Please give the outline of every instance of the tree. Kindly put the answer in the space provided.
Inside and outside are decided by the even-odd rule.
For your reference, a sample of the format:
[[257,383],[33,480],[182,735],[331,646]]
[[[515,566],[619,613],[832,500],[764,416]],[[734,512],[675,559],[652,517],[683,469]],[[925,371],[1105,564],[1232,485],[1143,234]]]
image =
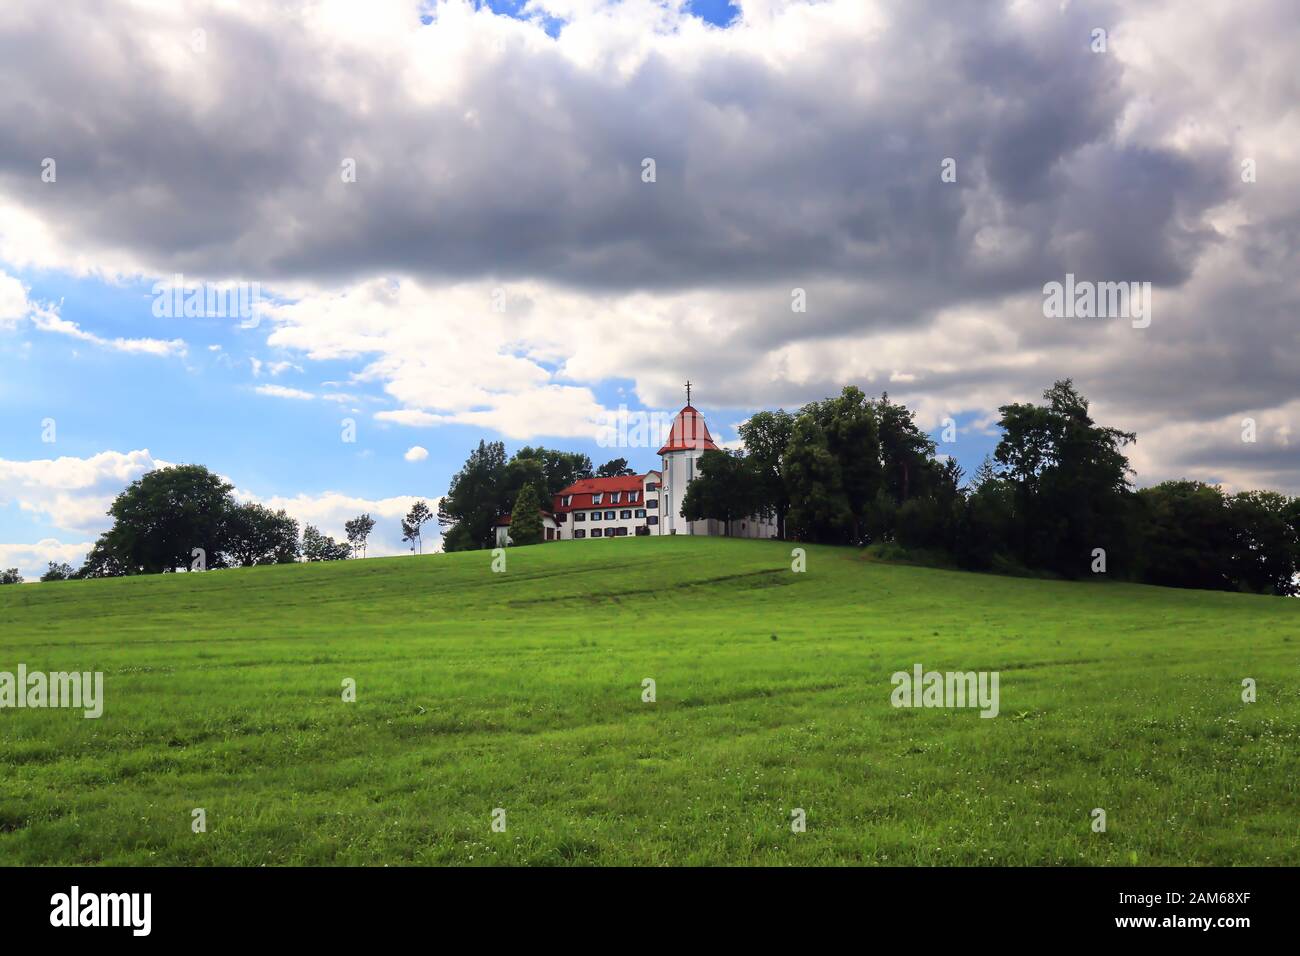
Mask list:
[[74,575],[73,570],[69,564],[50,561],[47,564],[47,570],[41,575],[40,582],[46,582],[59,581],[71,579]]
[[222,539],[227,513],[234,505],[230,496],[232,486],[200,465],[179,465],[151,471],[135,481],[115,499],[108,513],[114,520],[113,526],[101,540],[106,561],[134,572],[153,573],[166,572],[190,566],[195,548],[206,553],[208,567],[222,567]]
[[255,502],[230,507],[225,519],[222,548],[229,564],[245,567],[257,565],[291,563],[297,560],[299,553],[299,524],[282,509],[274,512]]
[[754,514],[759,508],[760,480],[754,466],[742,454],[721,450],[705,450],[699,460],[698,474],[688,486],[681,507],[682,516],[689,521],[712,519],[724,522],[725,534],[730,535],[732,521]]
[[1122,448],[1137,439],[1134,434],[1096,425],[1088,413],[1088,403],[1068,379],[1059,381],[1043,393],[1047,405],[1015,404],[1000,407],[1003,434],[993,456],[1015,488],[1016,527],[1020,556],[1026,565],[1052,569],[1069,576],[1088,572],[1095,548],[1106,549],[1113,573],[1133,552],[1127,541],[1128,479],[1131,469]]
[[[402,524],[404,535],[403,540],[411,540],[419,549],[422,554],[422,526],[435,517],[424,500],[418,500],[412,506]],[[414,535],[409,539],[405,536],[409,530]]]
[[912,412],[903,405],[891,402],[886,391],[873,407],[878,427],[879,454],[883,484],[897,503],[901,504],[916,495],[928,494],[938,477],[937,464],[934,458],[936,447],[933,441],[916,426]]
[[746,457],[752,466],[760,512],[776,514],[779,538],[786,538],[786,523],[791,501],[785,465],[785,453],[793,432],[795,416],[782,409],[775,412],[759,411],[737,429],[744,443]]
[[346,560],[352,551],[346,543],[336,543],[332,537],[324,535],[315,527],[311,525],[306,525],[303,531],[301,550],[303,557],[309,562]]
[[878,512],[876,498],[881,485],[880,439],[875,410],[862,391],[854,386],[845,386],[839,396],[806,405],[799,413],[799,419],[809,419],[817,426],[815,431],[797,429],[793,434],[807,437],[817,432],[830,460],[823,478],[826,489],[833,485],[838,489],[834,507],[844,509],[831,525],[825,526],[819,534],[827,536],[825,540],[860,543],[870,536],[867,529],[869,518]]
[[509,537],[513,545],[524,545],[540,543],[543,538],[543,525],[540,503],[535,489],[532,484],[526,484],[520,490],[514,504],[509,531]]
[[600,478],[630,476],[637,473],[630,467],[626,458],[617,458],[603,464],[596,470],[595,477]]
[[0,585],[17,584],[23,583],[23,578],[17,568],[10,568],[0,572]]
[[790,497],[789,525],[795,539],[829,542],[843,542],[849,539],[853,516],[843,488],[839,462],[830,449],[825,430],[812,415],[801,413],[795,420],[785,455],[785,468]]
[[96,541],[75,575],[78,579],[91,579],[123,576],[134,573],[119,557],[109,539],[109,533],[103,533]]
[[[540,465],[540,482],[535,485],[542,502],[547,502],[562,489],[581,479],[593,477],[592,462],[586,454],[536,447],[526,446],[519,449],[511,459],[512,463],[527,460],[537,461]],[[524,481],[520,481],[507,489],[508,502],[512,504]]]
[[491,546],[494,536],[495,521],[510,505],[499,501],[498,492],[506,471],[504,445],[500,442],[487,443],[480,441],[478,448],[471,454],[462,468],[452,480],[447,494],[439,502],[438,521],[446,530],[443,536],[443,546],[446,551],[477,549]]
[[1257,593],[1289,596],[1297,594],[1297,557],[1300,545],[1292,519],[1293,499],[1273,491],[1243,491],[1226,500],[1228,516],[1232,531],[1232,545],[1229,565],[1234,586],[1239,590]]
[[367,546],[368,535],[372,532],[376,522],[367,513],[359,516],[345,523],[345,532],[349,543],[352,548],[354,557],[359,553],[364,557]]

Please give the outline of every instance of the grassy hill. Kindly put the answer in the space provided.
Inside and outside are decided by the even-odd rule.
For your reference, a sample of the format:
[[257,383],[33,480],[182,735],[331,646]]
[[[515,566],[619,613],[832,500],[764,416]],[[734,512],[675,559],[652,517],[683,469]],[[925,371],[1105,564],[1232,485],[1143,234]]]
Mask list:
[[[789,544],[676,537],[570,542],[510,550],[506,574],[493,573],[487,552],[0,588],[0,670],[103,670],[107,704],[99,721],[68,710],[0,710],[0,863],[209,864],[1300,864],[1295,812],[1300,803],[1300,601],[1114,584],[1034,581],[869,563],[854,550],[808,547],[806,573],[791,573]],[[918,663],[927,669],[1000,671],[1001,716],[982,720],[974,710],[892,708],[890,675]],[[791,808],[807,810],[807,833],[791,833]],[[1258,703],[1241,702],[1241,680],[1258,681]],[[205,808],[209,832],[191,833],[192,809]],[[1105,808],[1108,831],[1092,833],[1090,812]],[[641,702],[645,677],[657,681],[657,702]],[[356,680],[357,702],[342,702],[343,679]],[[489,827],[496,807],[506,809],[506,833]]]

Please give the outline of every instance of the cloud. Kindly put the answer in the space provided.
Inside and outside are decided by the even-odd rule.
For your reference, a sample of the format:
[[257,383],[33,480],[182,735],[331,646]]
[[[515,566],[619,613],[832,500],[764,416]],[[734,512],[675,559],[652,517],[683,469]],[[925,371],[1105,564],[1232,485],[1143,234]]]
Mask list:
[[[344,526],[347,521],[362,514],[370,514],[377,522],[367,550],[368,558],[410,553],[408,546],[401,542],[400,521],[419,498],[412,496],[396,496],[380,499],[372,499],[331,491],[315,495],[301,494],[293,496],[258,496],[245,490],[235,490],[236,500],[258,502],[273,510],[283,509],[303,526],[310,524],[339,541],[346,541]],[[424,549],[426,553],[436,550],[441,539],[435,521],[424,528]],[[437,502],[430,500],[429,505],[436,510]]]
[[425,461],[428,457],[428,451],[424,447],[416,445],[408,449],[404,455],[405,460],[409,462]]
[[[702,23],[681,3],[533,0],[521,21],[466,1],[287,4],[268,1],[127,6],[108,23],[93,3],[66,3],[52,22],[35,0],[9,0],[0,19],[7,96],[0,105],[0,257],[19,268],[263,282],[275,302],[258,334],[305,370],[309,363],[350,362],[389,399],[376,420],[413,429],[466,423],[513,438],[590,436],[605,411],[595,394],[609,379],[629,379],[641,403],[674,409],[688,376],[706,407],[790,407],[856,382],[909,402],[926,425],[963,412],[986,421],[1002,403],[1034,398],[1057,377],[1072,376],[1105,422],[1138,430],[1141,477],[1188,471],[1300,489],[1300,462],[1247,455],[1200,437],[1247,413],[1292,429],[1300,379],[1300,117],[1293,60],[1300,24],[1284,0],[1196,11],[1172,1],[945,4],[934,0],[743,0],[739,19],[725,31]],[[1153,326],[1044,319],[1041,287],[1065,276],[1154,283]],[[1098,23],[1109,30],[1108,51],[1095,54],[1087,41]],[[37,160],[58,158],[58,182],[41,183]],[[0,282],[0,317],[25,305]],[[207,32],[204,53],[188,44],[196,22]],[[546,35],[543,14],[565,21],[557,37]],[[943,160],[956,160],[956,182],[939,178]],[[286,388],[261,394],[304,399],[312,393]],[[806,294],[807,311],[791,311],[793,290]],[[1241,179],[1243,160],[1259,169],[1255,182]],[[47,331],[93,335],[47,320]],[[654,159],[655,181],[642,180],[644,159]],[[356,182],[339,174],[354,159]]]
[[66,563],[76,568],[92,546],[93,541],[66,543],[54,538],[45,538],[33,544],[0,544],[0,568],[17,567],[27,582],[36,581],[47,569],[48,562]]
[[20,281],[0,271],[0,327],[12,326],[28,315],[32,308],[28,298],[28,290]]
[[38,516],[56,528],[92,535],[104,530],[109,523],[106,513],[111,502],[127,485],[147,472],[169,464],[155,458],[146,448],[125,453],[107,451],[85,458],[65,457],[26,461],[0,459],[0,505],[16,504],[24,511]]
[[277,385],[268,384],[256,386],[254,391],[263,395],[274,397],[298,400],[311,400],[317,397],[310,392],[295,388]]

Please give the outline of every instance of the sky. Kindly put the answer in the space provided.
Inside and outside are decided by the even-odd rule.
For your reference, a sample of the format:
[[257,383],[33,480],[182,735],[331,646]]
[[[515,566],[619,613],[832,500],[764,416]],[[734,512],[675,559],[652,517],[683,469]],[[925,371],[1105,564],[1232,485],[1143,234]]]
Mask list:
[[[1300,70],[1300,21],[1286,0],[1189,7],[1173,0],[1116,3],[889,0],[416,0],[64,1],[5,0],[0,16],[0,564],[36,577],[49,560],[78,563],[107,522],[111,499],[136,477],[168,463],[201,463],[229,479],[240,499],[260,501],[341,538],[344,520],[366,511],[378,520],[369,554],[401,554],[399,518],[417,498],[435,503],[479,439],[564,448],[653,468],[655,442],[611,448],[604,428],[620,408],[671,417],[684,403],[684,381],[721,443],[757,408],[795,408],[851,384],[908,403],[925,429],[970,472],[995,445],[999,405],[1037,399],[1057,378],[1072,377],[1100,422],[1139,434],[1130,454],[1138,487],[1177,477],[1300,494]],[[1045,288],[1069,275],[1082,283],[1141,282],[1149,321],[1048,313]],[[248,315],[168,309],[173,289],[244,293]]]

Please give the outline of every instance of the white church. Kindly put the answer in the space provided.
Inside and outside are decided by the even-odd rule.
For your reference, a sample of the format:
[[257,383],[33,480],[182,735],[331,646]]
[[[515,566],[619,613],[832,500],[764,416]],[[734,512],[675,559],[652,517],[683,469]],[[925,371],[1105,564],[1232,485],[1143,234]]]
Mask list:
[[[775,516],[753,516],[726,522],[714,519],[687,521],[680,512],[687,488],[698,472],[698,462],[704,451],[717,449],[702,414],[690,404],[690,387],[687,383],[687,403],[676,416],[663,445],[658,451],[662,469],[632,476],[582,479],[556,493],[550,512],[542,512],[545,540],[586,540],[595,538],[654,535],[705,535],[771,539],[778,534]],[[508,543],[509,515],[497,521],[496,539],[499,546]]]

